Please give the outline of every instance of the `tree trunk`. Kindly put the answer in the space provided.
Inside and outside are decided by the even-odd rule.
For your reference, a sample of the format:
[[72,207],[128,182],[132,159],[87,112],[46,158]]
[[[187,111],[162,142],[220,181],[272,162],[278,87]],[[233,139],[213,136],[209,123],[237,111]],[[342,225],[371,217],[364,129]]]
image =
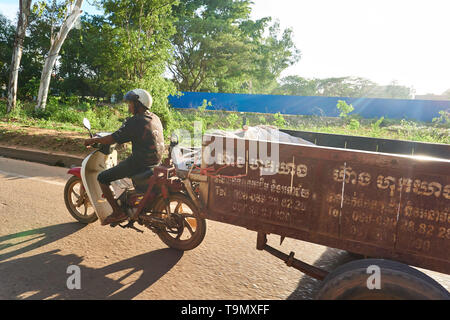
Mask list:
[[39,90],[37,102],[35,109],[45,109],[52,71],[56,62],[59,52],[69,32],[72,28],[74,24],[81,14],[83,12],[80,10],[83,0],[77,0],[75,5],[70,14],[67,18],[63,23],[51,46],[45,61],[42,72],[41,77]]
[[7,113],[11,112],[15,108],[16,104],[17,95],[18,79],[18,75],[23,48],[23,44],[25,36],[28,23],[28,19],[30,14],[30,9],[32,0],[19,0],[19,14],[17,28],[16,30],[14,46],[12,56],[10,68],[10,73],[8,85],[8,98]]

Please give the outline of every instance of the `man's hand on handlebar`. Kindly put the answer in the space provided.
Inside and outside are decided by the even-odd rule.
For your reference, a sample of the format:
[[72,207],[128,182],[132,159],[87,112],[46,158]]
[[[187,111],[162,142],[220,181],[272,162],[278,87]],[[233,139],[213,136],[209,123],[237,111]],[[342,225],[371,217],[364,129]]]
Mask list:
[[98,139],[94,138],[89,138],[91,139],[86,139],[84,140],[84,144],[86,147],[90,147],[89,146],[96,143]]
[[103,137],[98,137],[87,139],[84,140],[84,144],[85,146],[89,146],[97,143],[102,144],[110,145],[115,143],[114,139],[113,139],[112,135],[108,135]]

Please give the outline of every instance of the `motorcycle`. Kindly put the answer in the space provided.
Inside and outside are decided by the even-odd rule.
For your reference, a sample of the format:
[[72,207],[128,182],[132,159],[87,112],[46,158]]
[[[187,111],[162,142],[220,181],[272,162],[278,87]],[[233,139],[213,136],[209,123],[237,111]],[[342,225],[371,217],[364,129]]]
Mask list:
[[[206,235],[206,220],[202,218],[189,180],[180,178],[171,159],[172,150],[178,143],[178,139],[175,135],[171,140],[168,157],[164,163],[131,177],[115,181],[111,185],[111,189],[118,204],[129,217],[123,222],[109,224],[113,227],[119,226],[125,229],[132,229],[143,234],[143,231],[135,226],[135,222],[153,231],[169,247],[180,250],[190,250],[200,245]],[[73,167],[67,172],[73,176],[65,184],[64,197],[66,206],[70,214],[80,223],[89,224],[94,222],[99,218],[102,223],[112,212],[112,208],[104,197],[96,176],[102,171],[117,165],[117,155],[116,144],[110,145],[96,144],[92,146],[95,150],[84,159],[81,167]],[[91,128],[89,120],[85,118],[82,122],[92,138]],[[110,134],[99,132],[94,137],[102,137]]]

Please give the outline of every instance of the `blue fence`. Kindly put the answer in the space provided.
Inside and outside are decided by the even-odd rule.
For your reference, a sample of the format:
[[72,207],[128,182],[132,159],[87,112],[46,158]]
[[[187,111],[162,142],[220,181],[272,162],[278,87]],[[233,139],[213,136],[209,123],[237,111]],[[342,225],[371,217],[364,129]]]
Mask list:
[[335,97],[303,96],[261,95],[189,92],[183,92],[183,96],[169,96],[169,103],[175,108],[196,108],[202,105],[205,99],[213,104],[206,109],[211,110],[221,110],[245,112],[270,113],[277,113],[297,115],[319,115],[333,117],[339,116],[339,112],[336,106],[339,100],[343,100],[350,104],[356,109],[352,112],[360,115],[364,118],[379,118],[383,116],[386,118],[416,120],[427,122],[431,122],[433,118],[439,116],[439,111],[444,110],[450,111],[450,101],[415,100],[393,99],[357,98]]

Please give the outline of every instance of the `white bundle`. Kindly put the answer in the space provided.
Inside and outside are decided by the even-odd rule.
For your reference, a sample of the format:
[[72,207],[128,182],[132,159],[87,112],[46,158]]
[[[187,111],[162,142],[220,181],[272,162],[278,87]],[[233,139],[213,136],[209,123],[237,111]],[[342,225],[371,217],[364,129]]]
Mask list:
[[[302,145],[315,145],[307,140],[292,136],[286,133],[279,131],[276,127],[264,125],[260,125],[258,126],[250,127],[246,126],[242,129],[232,131],[216,130],[208,132],[209,135],[216,136],[220,136],[230,138],[237,138],[261,141],[288,143]],[[172,155],[172,159],[177,169],[177,170],[188,171],[194,164],[199,167],[201,166],[201,148],[188,148],[178,145],[173,150]]]

